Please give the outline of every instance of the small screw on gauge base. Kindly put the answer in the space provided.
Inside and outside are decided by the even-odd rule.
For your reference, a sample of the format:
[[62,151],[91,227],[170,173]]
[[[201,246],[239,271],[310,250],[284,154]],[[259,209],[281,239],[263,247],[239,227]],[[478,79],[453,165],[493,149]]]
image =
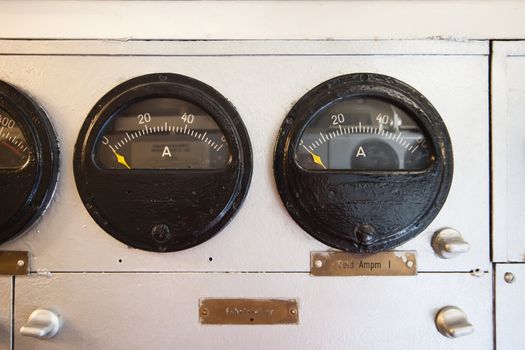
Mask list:
[[168,226],[164,224],[156,224],[152,229],[151,234],[154,240],[159,243],[164,243],[170,240],[172,236],[171,232]]
[[362,224],[357,227],[355,233],[356,235],[356,239],[362,244],[366,245],[370,243],[374,240],[375,229],[370,225],[366,224]]

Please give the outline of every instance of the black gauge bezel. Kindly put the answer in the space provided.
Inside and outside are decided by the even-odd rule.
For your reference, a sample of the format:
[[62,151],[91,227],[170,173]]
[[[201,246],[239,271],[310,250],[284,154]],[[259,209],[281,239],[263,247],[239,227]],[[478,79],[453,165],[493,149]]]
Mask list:
[[[101,228],[118,240],[134,248],[157,252],[169,252],[187,249],[202,243],[211,238],[226,226],[237,212],[246,196],[250,184],[252,171],[252,151],[247,131],[237,111],[227,99],[209,85],[187,76],[171,73],[154,73],[133,78],[115,87],[100,99],[89,113],[80,131],[75,148],[73,163],[76,183],[81,199],[89,213]],[[230,151],[231,160],[222,169],[138,169],[127,171],[116,169],[104,169],[99,166],[96,156],[97,145],[107,124],[121,111],[134,103],[156,97],[175,98],[185,100],[198,106],[208,113],[220,127],[226,138]],[[93,177],[117,176],[122,184],[134,191],[141,192],[140,186],[149,186],[137,178],[150,182],[156,179],[165,184],[176,179],[204,176],[224,176],[228,172],[230,181],[222,187],[230,186],[219,194],[212,194],[221,199],[224,205],[205,226],[193,231],[188,227],[185,237],[177,236],[183,231],[171,230],[172,237],[163,242],[149,237],[149,232],[137,231],[137,222],[132,220],[128,226],[117,216],[126,214],[104,208],[100,201],[103,196],[103,186],[95,187]],[[163,204],[151,199],[152,204],[144,208],[146,214],[171,213],[169,203]],[[192,225],[191,212],[186,208],[183,213],[177,212]],[[172,194],[177,203],[185,202],[183,198],[175,198],[176,194]],[[117,196],[125,196],[118,191]],[[182,204],[170,204],[177,207]],[[157,224],[165,224],[157,220]],[[208,200],[204,197],[201,202]],[[172,219],[166,216],[167,221]]]
[[1,200],[7,203],[18,202],[16,213],[9,218],[0,228],[0,243],[10,240],[24,232],[39,218],[49,205],[55,191],[59,172],[59,144],[54,130],[44,110],[30,97],[26,93],[4,81],[0,81],[0,107],[14,119],[15,119],[25,138],[28,146],[29,160],[23,168],[0,170],[0,178],[5,177],[4,181],[11,183],[11,190],[17,190]]
[[[293,107],[282,124],[276,142],[274,157],[274,175],[280,197],[291,216],[305,231],[318,240],[332,247],[352,252],[372,253],[392,248],[404,243],[423,231],[437,215],[446,200],[452,182],[453,170],[452,144],[446,127],[438,112],[424,96],[412,87],[403,82],[388,76],[371,73],[356,73],[336,77],[320,84],[304,95]],[[322,110],[340,101],[356,97],[371,97],[380,99],[395,105],[410,115],[421,129],[433,151],[434,159],[428,167],[422,170],[379,171],[355,170],[306,170],[296,163],[295,151],[305,129]],[[371,241],[360,239],[362,228],[370,223],[365,220],[361,221],[358,212],[366,209],[367,203],[377,202],[378,187],[417,190],[410,187],[412,183],[420,185],[432,180],[434,192],[425,194],[427,202],[421,205],[421,212],[408,223],[390,226],[396,227],[395,231],[378,237]],[[315,193],[310,196],[307,192],[315,192],[317,187],[334,185],[333,183],[358,187],[374,187],[376,192],[368,197],[364,190],[353,192],[354,197],[343,194],[345,204],[332,202],[322,193]],[[320,222],[314,217],[323,210],[331,210],[341,220],[346,220],[345,232],[341,230],[335,222]],[[386,207],[387,220],[401,222],[396,213],[390,213]]]

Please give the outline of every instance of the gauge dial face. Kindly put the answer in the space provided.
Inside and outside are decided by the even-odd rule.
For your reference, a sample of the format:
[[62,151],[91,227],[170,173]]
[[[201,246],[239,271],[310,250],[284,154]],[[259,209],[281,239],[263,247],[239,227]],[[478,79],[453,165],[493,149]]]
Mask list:
[[190,102],[175,98],[151,98],[131,105],[118,112],[109,122],[103,131],[96,153],[99,165],[105,169],[215,169],[225,168],[231,156],[225,135],[213,118],[201,108]]
[[251,148],[246,130],[237,112],[230,102],[210,86],[191,78],[176,74],[162,73],[137,77],[119,85],[102,97],[86,118],[75,147],[74,166],[76,185],[87,210],[102,229],[120,241],[132,247],[157,252],[177,251],[189,248],[208,240],[226,226],[240,207],[246,195],[251,177],[252,161]]
[[25,137],[20,127],[14,119],[4,110],[0,108],[0,170],[14,170],[23,168],[28,163],[30,150]]
[[0,243],[15,237],[25,231],[43,212],[47,207],[53,195],[58,174],[58,158],[59,154],[58,145],[54,131],[44,111],[32,100],[21,91],[6,83],[0,81],[0,199]]
[[452,181],[453,165],[451,142],[445,126],[437,111],[423,95],[405,83],[388,76],[366,73],[359,73],[337,77],[315,87],[296,103],[281,126],[274,156],[274,173],[279,193],[290,215],[306,232],[329,246],[358,253],[372,253],[396,247],[417,235],[435,218],[446,198]]
[[384,101],[374,97],[356,97],[335,102],[317,113],[304,131],[295,152],[297,164],[307,170],[344,170],[367,171],[416,171],[428,168],[434,159],[433,152],[423,132],[414,120],[404,111],[392,103]]

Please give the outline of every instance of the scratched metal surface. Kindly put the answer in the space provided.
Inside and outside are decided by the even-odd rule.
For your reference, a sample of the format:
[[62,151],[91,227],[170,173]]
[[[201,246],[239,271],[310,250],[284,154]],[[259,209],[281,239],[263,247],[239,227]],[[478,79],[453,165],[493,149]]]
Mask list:
[[[61,171],[56,195],[45,215],[23,236],[6,244],[1,248],[29,250],[33,255],[32,268],[54,271],[308,271],[310,251],[328,249],[299,228],[285,210],[277,193],[272,172],[273,148],[278,129],[293,103],[318,83],[338,75],[356,72],[374,72],[390,75],[411,85],[424,94],[440,113],[451,136],[455,161],[454,177],[449,196],[440,213],[425,231],[399,249],[418,250],[419,271],[469,271],[476,268],[489,270],[488,98],[488,41],[339,41],[335,42],[281,41],[161,42],[63,41],[35,42],[21,41],[0,41],[0,78],[19,86],[35,98],[48,112],[61,144]],[[72,168],[72,152],[80,127],[93,104],[110,89],[129,78],[152,72],[176,72],[196,78],[214,87],[236,106],[248,130],[254,153],[253,179],[246,201],[234,220],[214,238],[194,248],[176,253],[160,254],[131,249],[106,234],[91,218],[82,205],[75,186]],[[449,226],[458,229],[472,246],[471,252],[450,260],[437,259],[431,248],[430,239],[435,230]]]
[[12,277],[0,277],[0,349],[10,349],[11,343],[11,328],[12,306]]
[[[184,273],[82,274],[57,274],[50,276],[21,277],[16,279],[15,328],[19,328],[32,311],[39,306],[54,307],[64,318],[64,326],[59,336],[47,341],[15,335],[15,348],[27,350],[114,349],[297,349],[361,349],[368,350],[391,349],[463,349],[492,349],[491,274],[476,277],[469,274],[423,274],[413,277],[364,277],[346,278],[312,277],[307,274]],[[273,326],[223,326],[203,325],[199,324],[199,301],[200,297],[231,298],[298,298],[300,324]],[[444,337],[437,332],[434,322],[435,313],[445,305],[457,305],[465,311],[475,328],[475,334],[452,340]]]

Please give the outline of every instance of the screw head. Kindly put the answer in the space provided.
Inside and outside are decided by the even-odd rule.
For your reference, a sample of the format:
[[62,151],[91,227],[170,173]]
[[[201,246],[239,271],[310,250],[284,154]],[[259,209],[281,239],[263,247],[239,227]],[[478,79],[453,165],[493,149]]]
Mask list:
[[171,239],[172,235],[170,229],[167,225],[163,224],[157,224],[152,228],[151,233],[152,237],[156,242],[161,243],[165,243],[169,241]]
[[296,315],[297,313],[297,309],[293,308],[290,310],[290,314],[292,315]]
[[317,268],[321,268],[323,266],[323,262],[322,261],[318,259],[319,260],[315,260],[314,265]]
[[25,264],[26,263],[22,260],[18,260],[17,263],[17,264],[19,267],[23,267]]
[[201,314],[205,316],[207,316],[209,312],[207,308],[203,308],[201,311]]
[[414,266],[414,262],[412,260],[408,260],[406,263],[406,265],[408,268],[412,268]]
[[515,276],[514,274],[510,272],[506,272],[504,275],[504,279],[506,283],[511,284],[515,282]]
[[375,239],[374,235],[375,233],[375,228],[368,224],[362,224],[358,226],[357,226],[355,230],[356,240],[357,238],[358,243],[365,245],[368,245],[372,243]]

